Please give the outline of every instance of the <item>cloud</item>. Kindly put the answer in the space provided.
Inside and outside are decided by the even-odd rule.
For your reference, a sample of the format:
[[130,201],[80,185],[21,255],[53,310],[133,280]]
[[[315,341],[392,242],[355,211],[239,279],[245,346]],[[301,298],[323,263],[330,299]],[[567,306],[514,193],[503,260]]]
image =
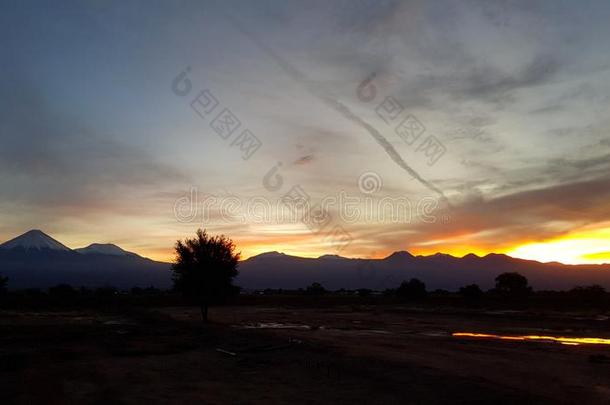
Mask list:
[[508,93],[521,88],[530,87],[541,85],[549,82],[559,70],[560,65],[556,59],[548,55],[539,55],[516,72],[509,73],[505,73],[499,69],[489,65],[485,65],[481,67],[475,67],[470,71],[462,75],[453,78],[453,85],[448,89],[455,98],[494,100],[507,97]]
[[11,69],[5,65],[0,85],[0,94],[12,96],[0,99],[0,137],[2,144],[0,151],[0,185],[3,191],[3,201],[17,201],[28,206],[56,207],[94,207],[102,205],[103,200],[110,207],[124,199],[128,199],[140,191],[187,180],[187,176],[178,169],[161,161],[146,151],[115,136],[100,133],[79,122],[77,111],[67,114],[54,106],[52,95],[45,94],[36,82],[25,76],[17,64]]
[[607,202],[610,197],[610,177],[605,176],[597,179],[557,185],[549,187],[515,193],[492,199],[477,198],[452,209],[445,209],[435,214],[442,217],[451,219],[445,223],[423,224],[417,227],[420,241],[480,234],[485,236],[477,240],[477,244],[487,244],[491,246],[510,246],[527,239],[535,241],[560,236],[577,227],[606,220],[610,215],[610,206]]

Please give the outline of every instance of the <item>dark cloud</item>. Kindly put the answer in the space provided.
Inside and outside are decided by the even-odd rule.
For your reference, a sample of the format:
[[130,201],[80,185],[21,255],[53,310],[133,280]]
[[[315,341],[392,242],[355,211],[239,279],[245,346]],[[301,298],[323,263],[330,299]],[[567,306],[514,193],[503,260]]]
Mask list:
[[556,104],[554,105],[549,105],[534,109],[529,113],[534,114],[543,114],[560,112],[564,110],[564,107],[560,105]]
[[457,90],[455,94],[458,96],[465,96],[471,98],[488,98],[501,96],[507,92],[526,87],[535,86],[546,83],[556,74],[559,68],[558,62],[553,57],[540,55],[526,65],[519,71],[513,74],[506,74],[497,69],[492,68],[488,66],[481,69],[474,69],[470,74],[465,77],[465,86]]
[[432,73],[425,75],[420,75],[412,84],[405,87],[402,92],[409,94],[423,94],[442,93],[450,95],[455,100],[475,100],[498,103],[514,102],[513,92],[519,89],[541,85],[547,83],[556,75],[560,68],[559,62],[554,58],[548,55],[539,55],[532,60],[513,72],[506,72],[490,64],[483,64],[473,61],[471,65],[459,71],[450,73]]
[[578,171],[582,176],[583,173],[588,173],[592,171],[598,172],[599,171],[607,172],[610,167],[610,153],[605,155],[581,159],[566,159],[568,158],[555,159],[551,161],[551,166],[556,168],[558,170],[562,169],[572,171]]
[[375,34],[375,30],[382,29],[387,26],[387,22],[395,16],[401,7],[407,3],[396,0],[380,0],[376,1],[364,0],[340,0],[332,3],[332,15],[336,21],[338,30],[345,30],[351,32],[364,32],[370,35]]

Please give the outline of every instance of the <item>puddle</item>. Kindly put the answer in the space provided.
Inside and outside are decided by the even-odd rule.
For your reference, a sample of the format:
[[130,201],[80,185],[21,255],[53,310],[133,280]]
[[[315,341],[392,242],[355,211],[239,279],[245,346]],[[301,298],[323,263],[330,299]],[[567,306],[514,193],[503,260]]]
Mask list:
[[522,313],[524,311],[512,310],[496,310],[492,311],[484,311],[485,314],[492,315],[513,315]]
[[392,335],[393,332],[385,330],[374,329],[344,328],[320,327],[320,330],[324,330],[328,331],[332,333],[355,334],[373,334]]
[[273,322],[271,323],[260,323],[241,325],[232,325],[236,328],[247,329],[276,329],[299,330],[306,330],[317,331],[315,330],[330,332],[336,332],[354,334],[384,334],[388,335],[393,333],[385,330],[369,329],[336,328],[323,325],[317,326],[313,326],[301,324],[277,323]]
[[573,317],[574,320],[585,321],[606,321],[610,318],[608,316],[600,315],[593,317],[583,317],[579,316]]
[[379,334],[392,334],[392,332],[384,330],[365,329],[361,330],[356,330],[357,332],[361,332]]
[[255,324],[236,326],[245,329],[291,329],[306,330],[310,330],[312,326],[300,324],[295,324],[273,323],[259,323]]
[[444,337],[448,335],[446,332],[438,331],[435,331],[431,332],[424,332],[420,334],[424,336],[435,337]]
[[606,338],[584,337],[558,337],[534,335],[517,335],[511,336],[479,333],[457,332],[452,334],[453,337],[462,338],[470,338],[493,339],[500,340],[523,341],[535,341],[549,343],[559,343],[565,345],[573,345],[573,346],[585,344],[596,345],[610,345],[610,339]]
[[134,324],[133,322],[126,319],[110,319],[112,320],[102,321],[103,326],[104,325],[113,326],[133,326]]

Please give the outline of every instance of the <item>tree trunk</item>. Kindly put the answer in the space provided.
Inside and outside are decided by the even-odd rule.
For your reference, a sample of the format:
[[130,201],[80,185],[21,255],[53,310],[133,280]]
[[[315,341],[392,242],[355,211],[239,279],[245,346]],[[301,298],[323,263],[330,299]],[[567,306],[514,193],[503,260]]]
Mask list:
[[202,322],[207,323],[208,321],[208,306],[207,302],[202,302],[200,308],[201,308]]

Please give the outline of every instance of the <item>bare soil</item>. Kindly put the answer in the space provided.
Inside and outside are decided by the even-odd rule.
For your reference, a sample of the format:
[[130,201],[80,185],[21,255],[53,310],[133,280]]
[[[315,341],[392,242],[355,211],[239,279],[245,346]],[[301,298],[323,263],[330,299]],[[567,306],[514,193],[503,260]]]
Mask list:
[[201,326],[198,309],[185,307],[131,310],[123,314],[110,314],[97,311],[38,312],[28,311],[0,311],[0,402],[4,404],[163,403],[247,404],[256,403],[393,403],[610,403],[610,346],[594,345],[566,346],[557,343],[455,338],[452,332],[478,332],[505,335],[529,335],[610,337],[610,322],[604,314],[578,314],[444,309],[409,306],[336,306],[321,309],[270,305],[219,307],[210,309],[211,324]]

